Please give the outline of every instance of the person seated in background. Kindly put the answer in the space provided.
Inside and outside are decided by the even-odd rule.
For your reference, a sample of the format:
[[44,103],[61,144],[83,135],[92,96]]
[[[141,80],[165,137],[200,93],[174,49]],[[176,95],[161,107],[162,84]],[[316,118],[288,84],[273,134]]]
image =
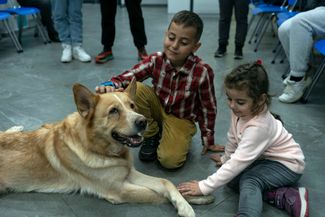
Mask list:
[[46,27],[48,34],[49,37],[52,42],[60,42],[58,34],[54,27],[54,24],[52,18],[52,9],[50,0],[17,0],[18,4],[24,7],[35,7],[39,9],[41,14],[41,20],[44,26]]
[[279,101],[286,103],[293,103],[299,100],[303,95],[306,88],[309,84],[308,80],[306,78],[306,72],[309,68],[309,58],[311,54],[314,41],[314,38],[325,37],[325,0],[312,0],[307,2],[303,12],[298,13],[297,15],[284,22],[278,29],[278,36],[290,64],[290,72],[288,76],[283,82],[286,86],[282,93],[279,97]]

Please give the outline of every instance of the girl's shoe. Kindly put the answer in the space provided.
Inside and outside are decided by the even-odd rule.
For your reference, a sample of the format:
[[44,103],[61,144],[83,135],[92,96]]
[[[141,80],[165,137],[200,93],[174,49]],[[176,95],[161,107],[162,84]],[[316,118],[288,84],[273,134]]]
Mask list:
[[308,194],[308,190],[304,187],[295,188],[293,187],[283,187],[277,189],[273,191],[269,191],[264,194],[264,200],[270,204],[271,204],[280,209],[283,209],[287,211],[287,213],[294,217],[308,217],[309,215]]

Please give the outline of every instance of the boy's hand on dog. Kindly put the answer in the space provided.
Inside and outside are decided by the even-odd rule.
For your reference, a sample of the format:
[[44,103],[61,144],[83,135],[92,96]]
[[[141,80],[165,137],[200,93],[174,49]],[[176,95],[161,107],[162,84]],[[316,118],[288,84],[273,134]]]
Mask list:
[[224,150],[224,146],[222,145],[214,144],[216,145],[206,146],[208,145],[203,146],[203,148],[201,154],[203,155],[207,153],[208,151],[217,152],[223,152]]
[[122,92],[125,90],[122,88],[115,88],[111,86],[96,86],[95,90],[97,94],[98,93],[101,94],[111,92]]

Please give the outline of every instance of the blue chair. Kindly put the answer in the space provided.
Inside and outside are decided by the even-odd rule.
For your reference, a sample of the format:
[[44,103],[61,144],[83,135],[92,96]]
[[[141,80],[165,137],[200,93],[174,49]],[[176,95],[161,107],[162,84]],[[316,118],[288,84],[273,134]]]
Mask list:
[[50,40],[47,35],[43,26],[41,23],[40,18],[40,12],[38,8],[32,7],[22,7],[18,5],[13,4],[12,2],[8,2],[8,0],[0,0],[0,6],[1,4],[6,5],[10,6],[1,10],[0,8],[0,12],[6,12],[17,16],[18,26],[18,31],[19,29],[18,35],[18,39],[21,43],[21,37],[23,29],[23,18],[28,16],[30,15],[35,22],[37,29],[41,36],[43,40],[44,44],[45,44],[51,41]]
[[9,20],[9,18],[12,16],[8,13],[4,12],[0,12],[0,22],[4,24],[3,25],[8,33],[12,41],[15,46],[18,53],[23,52],[23,49],[18,40],[15,34],[10,25]]
[[301,100],[303,103],[307,103],[307,102],[312,90],[318,81],[321,75],[325,69],[325,39],[322,39],[315,42],[313,48],[314,46],[315,51],[319,53],[322,57],[323,58],[321,63],[318,67],[312,78],[312,81],[310,85],[305,91],[303,96]]
[[272,22],[272,19],[276,14],[286,12],[292,11],[295,6],[297,2],[297,0],[284,0],[281,6],[269,4],[263,4],[255,6],[256,7],[252,9],[252,18],[249,25],[251,25],[252,21],[255,17],[259,15],[260,17],[252,34],[248,42],[250,44],[252,41],[255,36],[255,41],[256,45],[254,49],[255,53],[257,51],[260,44],[264,35],[268,28],[270,23]]

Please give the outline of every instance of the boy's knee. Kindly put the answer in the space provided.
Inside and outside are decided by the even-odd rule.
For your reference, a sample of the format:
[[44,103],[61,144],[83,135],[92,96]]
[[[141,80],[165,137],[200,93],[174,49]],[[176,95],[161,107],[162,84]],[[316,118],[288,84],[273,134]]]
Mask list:
[[186,156],[175,156],[174,154],[172,155],[168,155],[160,153],[158,153],[158,159],[160,163],[161,166],[167,169],[175,169],[179,168],[183,166],[186,160]]

